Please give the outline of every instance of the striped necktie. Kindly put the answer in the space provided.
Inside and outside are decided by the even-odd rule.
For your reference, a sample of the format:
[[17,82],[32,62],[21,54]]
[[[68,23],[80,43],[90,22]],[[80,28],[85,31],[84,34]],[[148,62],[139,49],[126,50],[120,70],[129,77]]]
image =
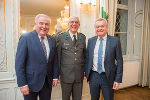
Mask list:
[[44,37],[41,37],[41,42],[44,52],[46,58],[47,60],[47,52],[46,47],[44,43]]

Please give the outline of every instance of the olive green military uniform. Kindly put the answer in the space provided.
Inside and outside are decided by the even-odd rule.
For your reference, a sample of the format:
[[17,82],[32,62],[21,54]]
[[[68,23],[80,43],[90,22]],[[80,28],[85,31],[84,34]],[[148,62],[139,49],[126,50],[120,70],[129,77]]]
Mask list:
[[86,36],[81,33],[77,33],[77,41],[75,45],[74,45],[69,33],[69,31],[62,33],[58,38],[58,57],[59,61],[60,75],[62,91],[62,100],[70,100],[70,95],[72,92],[73,100],[81,100],[82,94],[82,90],[84,74],[85,55],[86,45]]

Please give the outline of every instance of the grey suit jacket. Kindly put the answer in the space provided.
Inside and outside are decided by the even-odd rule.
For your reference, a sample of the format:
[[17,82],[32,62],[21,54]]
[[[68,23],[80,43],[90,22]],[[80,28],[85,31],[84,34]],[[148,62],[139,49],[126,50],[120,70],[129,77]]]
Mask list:
[[81,82],[83,80],[84,76],[84,71],[85,57],[86,43],[86,39],[85,35],[81,34],[83,33],[78,33],[77,36],[78,38],[75,46],[74,47],[73,42],[70,36],[68,31],[66,32],[65,32],[60,35],[59,34],[58,41],[58,58],[59,66],[61,81],[65,82],[66,83],[73,83],[74,81],[79,82]]
[[[123,66],[123,61],[121,47],[119,39],[117,37],[109,36],[110,35],[107,36],[106,47],[104,61],[104,66],[106,75],[109,81],[112,83],[115,81],[120,83],[121,82],[122,82]],[[97,38],[97,36],[94,37],[90,38],[88,41],[88,43],[86,55],[86,63],[85,67],[86,71],[84,72],[86,72],[86,76],[89,81],[91,71],[93,66],[93,60],[94,50]]]

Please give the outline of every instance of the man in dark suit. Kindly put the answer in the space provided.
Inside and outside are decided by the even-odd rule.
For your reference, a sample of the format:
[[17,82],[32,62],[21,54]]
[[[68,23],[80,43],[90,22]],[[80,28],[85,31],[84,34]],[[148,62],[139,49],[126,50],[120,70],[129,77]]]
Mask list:
[[50,22],[50,18],[46,15],[42,14],[38,14],[35,18],[35,30],[29,33],[25,34],[23,34],[20,38],[18,45],[16,56],[15,66],[17,78],[18,88],[19,86],[22,93],[24,96],[24,100],[37,100],[38,95],[39,97],[39,99],[42,100],[50,100],[51,96],[51,94],[52,86],[56,86],[57,85],[58,75],[58,64],[56,44],[55,39],[51,37],[51,36],[47,34],[49,32]]
[[114,90],[118,89],[119,85],[122,81],[123,67],[123,61],[121,47],[119,39],[116,37],[111,36],[107,35],[107,22],[105,19],[101,18],[100,18],[96,20],[95,25],[95,29],[97,36],[93,37],[88,40],[88,43],[86,55],[86,65],[85,65],[87,81],[89,82],[91,96],[91,100],[99,100],[100,96],[100,89],[102,89],[103,97],[104,95],[104,100],[113,100],[113,96]]
[[70,100],[70,97],[72,93],[72,100],[81,100],[82,94],[82,90],[84,75],[84,69],[85,59],[86,41],[86,37],[82,33],[78,33],[77,31],[80,25],[79,18],[77,17],[70,17],[69,20],[68,25],[68,29],[70,29],[66,32],[62,33],[58,36],[58,56],[59,62],[60,76],[62,92],[62,100]]

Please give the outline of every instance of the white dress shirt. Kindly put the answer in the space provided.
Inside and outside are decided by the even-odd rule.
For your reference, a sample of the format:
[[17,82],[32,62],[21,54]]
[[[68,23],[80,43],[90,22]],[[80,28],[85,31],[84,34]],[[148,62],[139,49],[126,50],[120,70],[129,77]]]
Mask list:
[[[95,45],[94,51],[93,64],[92,70],[95,71],[99,70],[98,69],[98,53],[100,41],[100,37],[98,37]],[[105,72],[104,63],[105,52],[106,48],[107,34],[103,37],[103,42],[102,40],[103,44],[103,48],[102,59],[102,72]]]
[[[47,55],[47,59],[49,59],[49,56],[50,50],[48,41],[47,36],[44,36],[43,42],[44,42],[46,49]],[[40,40],[41,42],[41,37],[42,36],[38,35]]]
[[73,35],[76,35],[76,41],[77,39],[77,32],[74,34],[71,33],[69,29],[69,33],[72,40],[73,42],[74,38]]
[[[44,37],[43,41],[46,47],[47,55],[47,59],[49,59],[49,56],[50,50],[48,41],[47,36],[44,36]],[[41,36],[38,35],[40,40],[41,43]],[[55,80],[59,80],[57,79],[52,79]]]

